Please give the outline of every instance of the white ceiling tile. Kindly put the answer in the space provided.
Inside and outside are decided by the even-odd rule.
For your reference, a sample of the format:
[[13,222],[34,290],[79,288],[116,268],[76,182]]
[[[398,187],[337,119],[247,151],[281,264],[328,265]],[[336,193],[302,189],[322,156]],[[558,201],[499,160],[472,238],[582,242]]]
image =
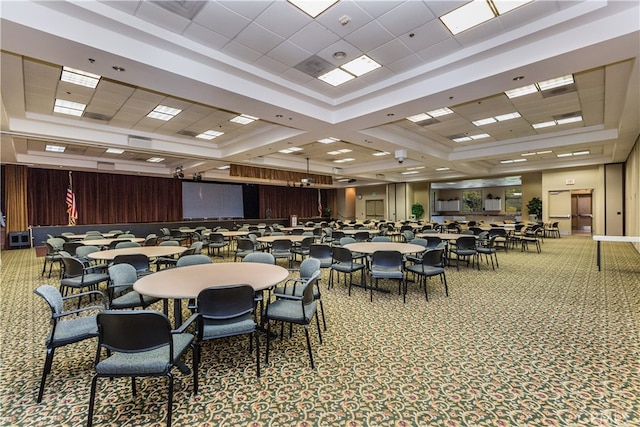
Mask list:
[[286,38],[291,36],[311,22],[311,18],[305,14],[300,12],[297,8],[286,1],[277,1],[272,3],[269,7],[260,14],[255,21],[257,23],[268,29],[274,33]]
[[250,20],[230,10],[216,2],[208,2],[204,8],[200,12],[192,21],[203,26],[232,40],[243,28],[250,24]]
[[145,1],[140,6],[136,12],[136,15],[140,18],[173,32],[180,34],[189,25],[190,21],[185,18],[170,12],[163,8],[151,2]]
[[310,52],[315,53],[323,49],[324,47],[337,41],[339,37],[321,25],[314,21],[312,21],[292,36],[291,36],[289,40],[301,48]]
[[429,8],[435,17],[439,17],[469,2],[469,0],[449,0],[431,1],[432,0],[425,2],[427,7]]
[[291,68],[280,74],[283,78],[287,79],[299,84],[305,84],[315,79],[311,76],[296,69]]
[[230,40],[229,38],[208,29],[198,24],[192,22],[183,33],[184,36],[190,39],[200,43],[212,49],[221,50]]
[[[316,18],[316,21],[323,25],[330,30],[339,36],[343,37],[351,33],[364,25],[370,21],[371,17],[359,6],[365,2],[347,1],[340,1]],[[341,19],[347,16],[348,23],[343,26]]]
[[402,2],[397,0],[391,0],[381,1],[372,0],[368,1],[355,1],[354,3],[359,7],[367,14],[372,18],[375,19],[384,14],[395,7],[396,7]]
[[463,47],[473,45],[490,38],[498,36],[504,33],[504,30],[499,20],[495,19],[491,20],[472,28],[462,32],[456,35],[455,38]]
[[431,12],[423,2],[415,1],[407,1],[392,9],[376,20],[390,32],[396,36],[399,36],[407,32],[407,29],[418,28],[436,17]]
[[266,9],[276,2],[264,0],[244,0],[240,1],[236,0],[222,0],[216,2],[238,14],[243,16],[250,20],[254,20]]
[[345,37],[347,41],[365,53],[394,39],[394,36],[390,33],[381,25],[376,21],[372,21],[364,26]]
[[496,18],[501,21],[503,27],[507,30],[515,29],[558,11],[558,4],[554,1],[534,1],[511,11]]
[[223,52],[236,58],[244,61],[250,63],[252,63],[263,55],[261,53],[247,47],[234,41],[232,41],[224,47]]
[[395,39],[369,52],[367,55],[383,66],[387,64],[392,63],[402,58],[412,55],[414,53],[397,39]]
[[254,62],[254,66],[255,65],[273,73],[277,75],[281,74],[291,67],[286,65],[267,56],[263,56]]
[[287,65],[293,67],[310,57],[312,53],[304,50],[288,41],[285,41],[270,51],[267,55],[274,60]]
[[135,14],[135,12],[139,6],[144,1],[121,1],[118,0],[114,1],[101,1],[99,2],[107,4],[110,6],[120,10],[131,14]]
[[448,38],[441,42],[434,45],[428,47],[416,53],[427,62],[429,62],[447,55],[458,50],[460,47],[459,43],[453,38]]
[[[404,44],[415,52],[421,51],[428,47],[436,44],[452,36],[451,33],[444,27],[439,19],[433,19],[425,24],[409,32],[402,35],[401,39]],[[412,38],[409,34],[413,34]]]
[[392,63],[384,65],[386,66],[384,67],[396,73],[401,73],[422,65],[426,62],[416,54],[412,55],[406,56]]
[[[340,40],[317,53],[316,55],[330,62],[336,66],[342,65],[362,55],[361,51],[343,39]],[[346,55],[346,57],[342,59],[336,59],[332,57],[335,52],[344,52]]]
[[284,38],[273,33],[258,24],[252,23],[239,33],[234,40],[235,41],[263,54],[265,54],[285,40]]

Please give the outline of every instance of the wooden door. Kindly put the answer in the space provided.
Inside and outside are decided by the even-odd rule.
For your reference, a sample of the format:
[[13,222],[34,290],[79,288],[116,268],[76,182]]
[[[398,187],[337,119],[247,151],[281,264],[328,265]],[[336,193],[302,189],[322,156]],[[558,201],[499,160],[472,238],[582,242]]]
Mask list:
[[385,219],[384,210],[384,200],[367,200],[365,207],[365,214],[367,219]]

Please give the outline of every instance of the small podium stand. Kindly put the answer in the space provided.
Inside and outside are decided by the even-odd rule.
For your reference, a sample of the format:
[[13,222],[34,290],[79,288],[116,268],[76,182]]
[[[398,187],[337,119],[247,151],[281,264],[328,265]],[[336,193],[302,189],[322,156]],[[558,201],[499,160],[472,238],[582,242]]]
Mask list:
[[294,227],[298,226],[298,216],[296,215],[290,215],[290,227]]

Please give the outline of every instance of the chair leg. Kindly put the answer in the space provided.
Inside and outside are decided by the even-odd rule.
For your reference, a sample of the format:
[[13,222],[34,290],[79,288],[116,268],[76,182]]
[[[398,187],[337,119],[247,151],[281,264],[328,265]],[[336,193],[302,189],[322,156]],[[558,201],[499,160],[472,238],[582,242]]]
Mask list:
[[87,427],[91,427],[92,425],[92,419],[94,408],[96,389],[98,377],[98,375],[94,375],[94,376],[91,383],[90,394],[90,399],[89,403],[88,414]]
[[323,326],[325,331],[327,331],[327,329],[325,317],[322,300],[320,299],[318,300],[320,307],[320,311],[321,313]]
[[312,369],[315,369],[312,352],[311,347],[310,339],[309,335],[308,326],[306,325],[304,326],[306,339],[307,342],[308,352]]
[[167,427],[171,427],[172,414],[173,394],[173,375],[169,372],[167,375],[169,379],[168,392],[168,396],[167,423]]
[[200,344],[197,340],[192,346],[192,351],[193,357],[192,355],[193,371],[193,380],[194,396],[197,395],[199,387],[199,382],[198,369],[200,361]]
[[54,355],[54,349],[48,347],[42,376],[36,403],[40,403],[42,400],[47,375],[50,373],[53,359]]
[[255,332],[254,330],[254,334],[256,345],[256,374],[259,379],[260,376],[260,359],[259,338],[259,334],[257,328]]
[[445,290],[445,294],[448,298],[448,287],[445,273],[443,272],[441,275],[442,278],[444,282]]
[[270,346],[270,339],[271,335],[270,330],[271,322],[267,319],[266,323],[267,325],[267,330],[266,334],[267,338],[267,345],[265,359],[265,363],[268,363],[269,352]]

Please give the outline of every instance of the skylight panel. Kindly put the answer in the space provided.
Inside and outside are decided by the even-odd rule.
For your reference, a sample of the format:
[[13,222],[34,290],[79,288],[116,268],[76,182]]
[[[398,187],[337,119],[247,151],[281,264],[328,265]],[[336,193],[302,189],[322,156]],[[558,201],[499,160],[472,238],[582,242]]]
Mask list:
[[329,8],[339,0],[287,0],[292,4],[304,12],[311,17],[315,18]]
[[495,17],[496,16],[486,0],[474,0],[440,17],[440,19],[447,28],[455,35],[470,28],[474,27]]
[[355,78],[355,76],[339,68],[337,68],[317,78],[333,86],[337,86]]
[[232,122],[244,125],[251,123],[257,120],[259,120],[259,118],[244,114],[241,114],[229,120],[231,122]]
[[61,153],[65,151],[66,147],[62,146],[55,145],[51,144],[47,144],[45,148],[45,151],[52,152]]
[[349,72],[357,77],[361,76],[369,72],[381,67],[382,66],[366,55],[361,56],[341,66],[340,68]]
[[95,88],[100,80],[101,76],[72,68],[64,66],[61,76],[61,81],[68,82],[74,84],[91,88]]
[[60,99],[56,99],[55,102],[53,111],[58,113],[76,116],[81,116],[86,108],[86,104],[79,103],[71,101]]
[[156,106],[146,117],[167,121],[179,114],[183,110],[161,105]]
[[224,134],[224,132],[221,132],[213,130],[208,130],[204,132],[197,135],[196,134],[196,138],[211,140],[220,136]]

